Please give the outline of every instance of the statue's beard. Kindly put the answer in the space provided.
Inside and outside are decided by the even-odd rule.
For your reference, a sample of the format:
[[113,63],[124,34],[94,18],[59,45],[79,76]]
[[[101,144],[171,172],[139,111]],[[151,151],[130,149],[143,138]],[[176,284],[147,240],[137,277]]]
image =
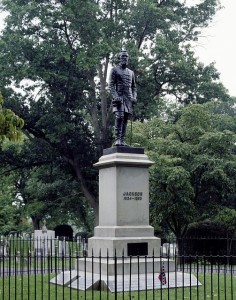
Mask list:
[[120,65],[123,67],[126,67],[128,64],[128,62],[126,61],[120,61]]

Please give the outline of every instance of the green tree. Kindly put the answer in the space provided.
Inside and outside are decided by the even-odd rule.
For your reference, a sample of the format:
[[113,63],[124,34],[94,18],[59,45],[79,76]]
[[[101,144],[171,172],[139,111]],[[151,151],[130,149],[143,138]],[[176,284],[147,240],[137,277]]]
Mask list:
[[[2,177],[0,183],[0,234],[8,234],[11,232],[17,232],[26,231],[30,229],[30,225],[27,218],[27,215],[24,210],[24,204],[21,198],[17,193],[15,189],[15,185],[16,179],[15,175],[12,174],[7,176]],[[3,168],[1,166],[1,172],[3,172]]]
[[10,140],[14,141],[18,141],[21,137],[21,130],[24,124],[23,120],[19,117],[12,111],[9,109],[4,108],[3,103],[4,103],[3,98],[1,92],[0,94],[0,140],[4,140],[2,139],[7,138]]
[[[2,177],[7,176],[11,171],[14,166],[14,172],[15,182],[13,186],[15,194],[19,195],[21,199],[21,203],[25,214],[31,217],[34,229],[40,229],[40,224],[41,220],[46,218],[49,226],[51,218],[58,222],[67,222],[72,219],[81,226],[81,220],[86,230],[91,231],[92,224],[88,222],[90,212],[88,206],[81,191],[79,183],[75,178],[72,168],[65,163],[63,159],[57,156],[57,153],[53,152],[51,147],[39,138],[35,142],[33,151],[32,144],[28,139],[24,139],[21,144],[5,143],[1,152],[2,164],[3,169],[1,169],[0,173]],[[91,188],[96,185],[91,179]],[[27,146],[30,142],[31,147]],[[77,222],[80,218],[80,223]]]
[[235,198],[234,200],[234,205],[231,206],[233,207],[219,207],[219,208],[214,218],[215,221],[221,222],[226,225],[228,231],[232,233],[234,233],[234,238],[236,235],[236,213],[235,206],[236,208],[235,202]]
[[235,179],[236,171],[236,157],[234,152],[235,144],[235,127],[236,123],[235,110],[233,105],[230,110],[234,110],[234,115],[232,116],[215,113],[213,109],[212,103],[203,105],[197,104],[189,105],[179,111],[174,122],[163,121],[155,118],[147,122],[135,124],[134,129],[134,141],[145,146],[149,156],[155,163],[151,170],[150,187],[151,197],[151,215],[153,223],[159,224],[164,221],[174,233],[178,239],[184,235],[189,224],[194,221],[203,220],[208,217],[213,217],[222,206],[235,208],[235,203],[232,202],[232,197],[236,192],[236,183]]
[[[79,183],[68,173],[64,173],[54,165],[52,163],[49,168],[44,166],[32,169],[26,179],[21,175],[21,181],[18,185],[18,189],[26,206],[27,215],[31,217],[34,229],[40,229],[40,221],[47,219],[48,226],[56,221],[56,225],[74,220],[74,224],[78,226],[82,223],[85,230],[91,232],[91,225],[95,225],[89,223],[89,209],[88,204],[84,199],[84,197],[79,188]],[[76,222],[78,218],[80,222]]]
[[[110,64],[115,62],[117,53],[121,47],[126,47],[130,53],[130,67],[134,70],[137,77],[139,100],[136,111],[136,119],[142,120],[162,113],[168,95],[175,98],[180,105],[196,101],[203,102],[219,98],[227,100],[228,96],[223,86],[218,81],[219,75],[212,64],[205,67],[195,59],[189,42],[196,41],[202,29],[208,25],[218,8],[217,0],[203,0],[201,4],[189,7],[179,1],[155,1],[150,0],[126,1],[117,0],[103,1],[86,0],[46,1],[2,0],[1,5],[2,9],[8,12],[5,29],[0,39],[1,85],[8,106],[25,120],[25,132],[29,139],[27,154],[37,149],[34,162],[25,157],[25,167],[29,167],[29,161],[34,166],[42,164],[41,153],[45,153],[45,149],[52,148],[48,153],[56,154],[56,161],[64,160],[73,171],[74,175],[79,182],[79,191],[83,193],[97,215],[98,209],[97,189],[90,184],[97,178],[92,165],[102,153],[102,149],[111,145],[111,130],[113,123],[111,119],[111,104],[106,81]],[[14,85],[24,92],[16,94],[10,87]],[[16,163],[12,160],[8,162],[14,168]]]

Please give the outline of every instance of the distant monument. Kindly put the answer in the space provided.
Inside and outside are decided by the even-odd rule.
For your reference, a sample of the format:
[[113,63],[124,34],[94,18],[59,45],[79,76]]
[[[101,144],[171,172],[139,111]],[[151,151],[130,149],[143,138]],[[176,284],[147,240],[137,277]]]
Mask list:
[[64,256],[67,257],[69,256],[70,252],[70,241],[73,241],[73,230],[71,226],[67,224],[63,224],[56,226],[54,229],[56,238],[58,239],[58,251],[57,255],[60,257]]
[[71,226],[67,224],[60,224],[62,225],[57,225],[54,229],[56,238],[60,239],[58,240],[63,240],[72,241],[73,239],[73,230]]
[[34,230],[34,247],[36,256],[40,256],[45,257],[45,256],[50,255],[54,256],[55,254],[55,231],[51,230],[48,230],[46,226],[46,223],[45,220],[41,230]]
[[129,56],[127,50],[122,50],[119,54],[119,64],[111,70],[109,81],[109,85],[110,91],[112,98],[113,108],[113,112],[115,116],[115,139],[114,146],[129,146],[125,143],[126,129],[128,120],[133,113],[133,107],[137,100],[136,84],[135,81],[134,72],[127,68]]

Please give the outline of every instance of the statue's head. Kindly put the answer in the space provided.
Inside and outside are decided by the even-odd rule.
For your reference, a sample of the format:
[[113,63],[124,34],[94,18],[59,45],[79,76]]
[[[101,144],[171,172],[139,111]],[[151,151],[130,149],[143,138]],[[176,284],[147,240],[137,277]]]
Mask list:
[[119,60],[119,64],[123,67],[126,67],[128,64],[128,60],[129,56],[127,51],[125,50],[121,50],[121,51],[118,56]]

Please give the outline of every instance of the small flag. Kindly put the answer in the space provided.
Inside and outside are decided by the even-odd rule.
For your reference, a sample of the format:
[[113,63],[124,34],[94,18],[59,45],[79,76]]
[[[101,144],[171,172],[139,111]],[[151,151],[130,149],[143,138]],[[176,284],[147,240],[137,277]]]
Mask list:
[[167,282],[166,277],[164,265],[164,263],[161,268],[161,271],[159,275],[158,274],[158,279],[159,279],[162,285],[166,285]]

